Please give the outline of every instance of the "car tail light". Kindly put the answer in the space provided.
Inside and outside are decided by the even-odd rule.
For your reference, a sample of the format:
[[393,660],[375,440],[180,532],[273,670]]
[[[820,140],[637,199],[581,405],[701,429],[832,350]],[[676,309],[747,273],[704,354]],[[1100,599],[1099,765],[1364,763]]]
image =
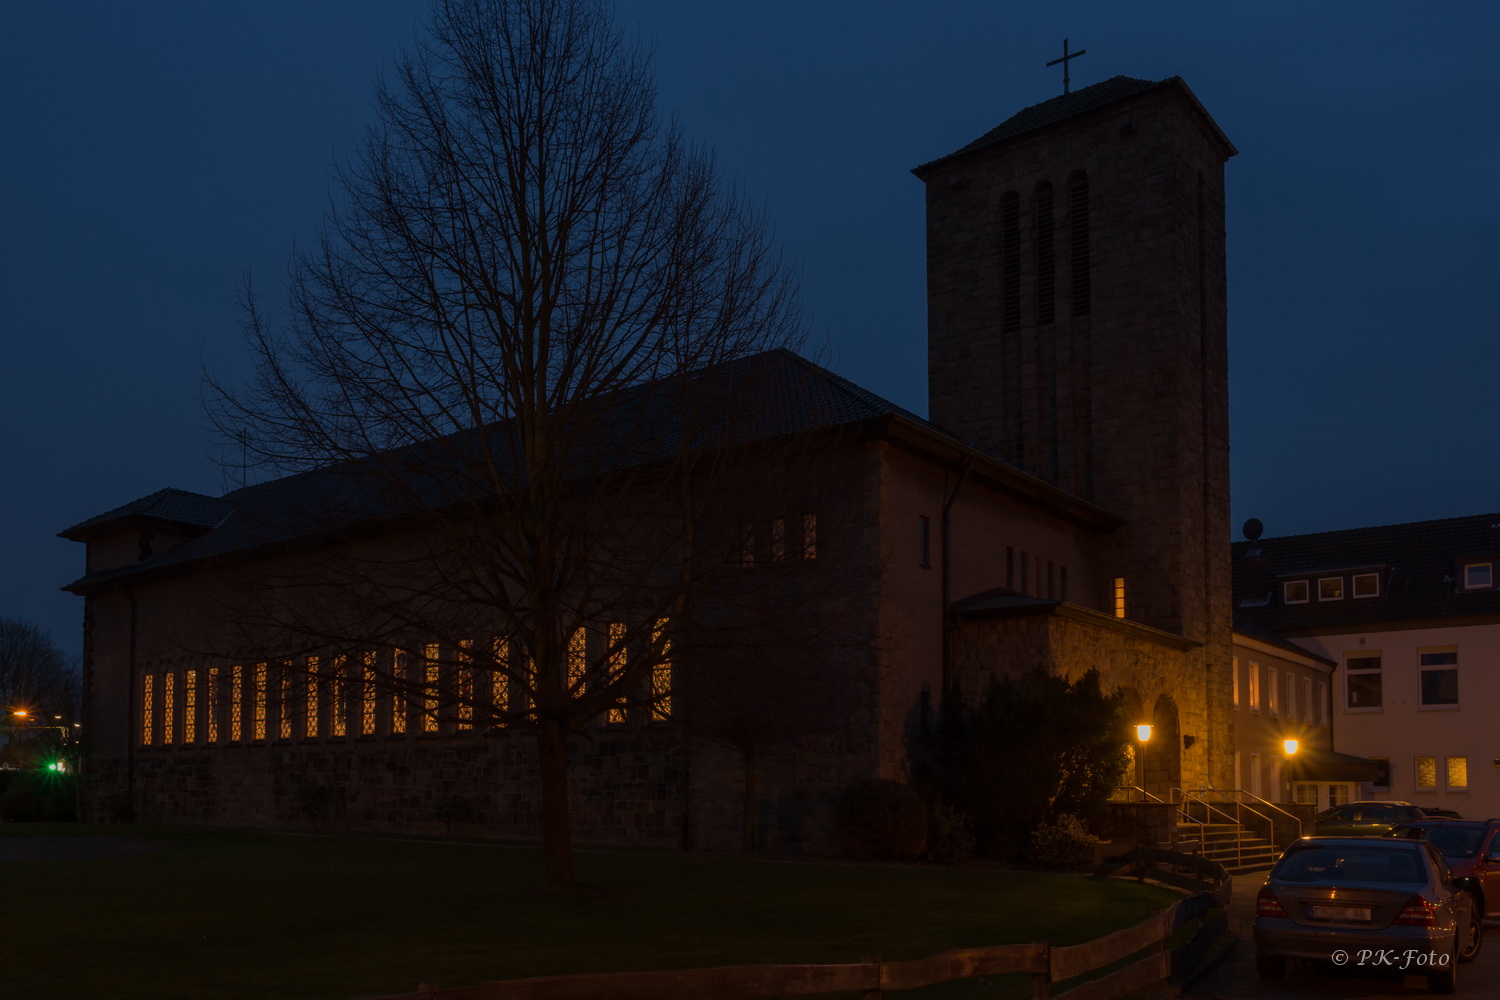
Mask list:
[[1256,899],[1256,916],[1286,918],[1287,914],[1279,900],[1272,892],[1269,887],[1262,887]]
[[1393,922],[1397,925],[1420,926],[1428,927],[1437,925],[1436,906],[1420,896],[1412,895]]

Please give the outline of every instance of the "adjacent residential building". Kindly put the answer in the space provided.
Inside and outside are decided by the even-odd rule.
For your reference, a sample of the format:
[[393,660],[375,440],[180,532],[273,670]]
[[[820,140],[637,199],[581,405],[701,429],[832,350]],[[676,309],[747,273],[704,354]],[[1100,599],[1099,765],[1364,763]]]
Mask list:
[[[1354,790],[1364,797],[1393,798],[1476,817],[1500,816],[1500,745],[1492,715],[1500,695],[1500,592],[1500,513],[1246,541],[1235,546],[1240,616],[1307,651],[1309,657],[1331,666],[1333,745],[1338,752],[1374,760],[1379,766],[1362,775]],[[1350,791],[1329,788],[1320,803],[1333,802]]]

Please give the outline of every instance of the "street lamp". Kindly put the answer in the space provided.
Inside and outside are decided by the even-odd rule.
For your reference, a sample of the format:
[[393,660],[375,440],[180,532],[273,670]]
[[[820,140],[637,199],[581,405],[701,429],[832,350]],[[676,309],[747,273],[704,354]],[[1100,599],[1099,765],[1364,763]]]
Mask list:
[[1299,741],[1294,738],[1288,738],[1283,741],[1283,747],[1284,751],[1288,756],[1297,754],[1299,747]]
[[1152,733],[1152,726],[1149,724],[1139,724],[1135,727],[1137,739],[1143,743],[1150,741]]

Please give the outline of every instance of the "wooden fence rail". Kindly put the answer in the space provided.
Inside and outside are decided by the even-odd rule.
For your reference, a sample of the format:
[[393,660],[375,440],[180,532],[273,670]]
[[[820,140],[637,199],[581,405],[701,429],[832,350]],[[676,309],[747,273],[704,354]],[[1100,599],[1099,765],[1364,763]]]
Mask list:
[[[1230,896],[1232,881],[1220,866],[1197,857],[1143,847],[1096,870],[1096,874],[1123,873],[1201,891],[1138,924],[1085,943],[1054,947],[1040,942],[954,950],[914,960],[886,962],[875,960],[849,964],[764,965],[617,973],[581,974],[489,982],[467,987],[441,989],[425,984],[413,993],[374,998],[368,1000],[695,1000],[700,997],[730,1000],[859,991],[867,998],[972,977],[1018,973],[1031,974],[1033,1000],[1112,1000],[1166,979],[1174,970],[1173,952],[1165,951],[1165,942],[1183,923],[1205,918],[1193,938],[1177,950],[1197,956],[1227,926],[1223,909]],[[1146,949],[1154,950],[1130,965],[1052,997],[1052,986],[1120,961]]]

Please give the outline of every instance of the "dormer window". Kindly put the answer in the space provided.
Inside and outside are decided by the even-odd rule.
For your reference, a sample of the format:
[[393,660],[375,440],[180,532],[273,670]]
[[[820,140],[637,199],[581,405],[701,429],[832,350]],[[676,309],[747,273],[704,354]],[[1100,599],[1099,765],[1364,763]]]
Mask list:
[[1352,582],[1352,596],[1356,599],[1378,597],[1380,590],[1380,579],[1378,573],[1358,573],[1353,575]]
[[1287,581],[1283,585],[1283,603],[1288,604],[1300,604],[1309,602],[1309,585],[1307,580]]
[[1318,592],[1320,601],[1337,601],[1344,599],[1344,585],[1342,577],[1329,577],[1318,579]]
[[1489,562],[1468,563],[1463,567],[1462,576],[1462,585],[1464,590],[1470,590],[1493,589],[1493,564]]

